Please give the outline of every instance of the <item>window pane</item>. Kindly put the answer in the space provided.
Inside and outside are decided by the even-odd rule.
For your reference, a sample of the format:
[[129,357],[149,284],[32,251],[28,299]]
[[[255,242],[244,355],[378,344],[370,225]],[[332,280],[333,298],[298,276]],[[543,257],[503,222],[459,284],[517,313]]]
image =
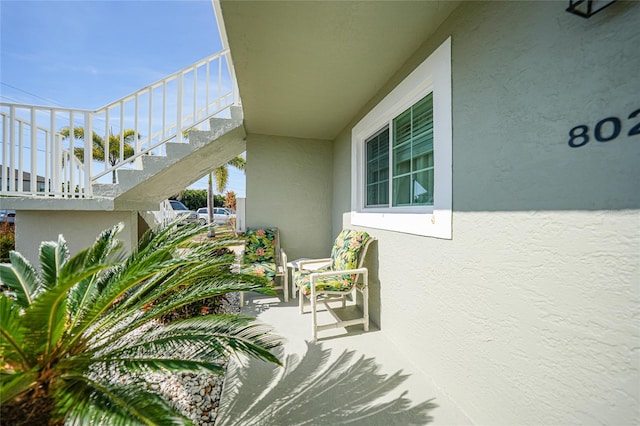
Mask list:
[[405,144],[397,148],[394,148],[393,154],[394,162],[394,167],[393,172],[396,176],[401,174],[410,173],[411,171],[411,144]]
[[409,108],[393,120],[393,190],[392,197],[394,206],[421,205],[433,205],[433,169],[434,165],[433,146],[433,96],[429,94]]
[[367,191],[366,206],[388,206],[389,151],[389,129],[386,128],[366,141],[367,162],[366,179]]
[[370,140],[366,142],[367,154],[367,160],[370,161],[372,159],[377,157],[377,145],[374,140]]
[[378,188],[379,202],[378,204],[388,206],[389,195],[389,182],[390,181],[386,180],[378,184]]
[[372,185],[367,186],[367,200],[366,204],[369,206],[372,205],[376,205],[378,202],[378,193],[377,188],[378,188],[376,184]]
[[403,176],[398,178],[394,178],[393,183],[393,206],[402,206],[411,205],[411,176]]
[[394,119],[394,148],[403,143],[410,141],[411,135],[411,109],[409,109],[404,112]]
[[414,138],[425,133],[432,133],[433,125],[433,109],[432,94],[429,94],[424,98],[412,107],[413,111],[413,132]]
[[388,163],[389,155],[389,133],[388,129],[379,135],[378,154],[380,161],[386,160],[384,162],[384,167],[388,170],[389,161]]
[[434,174],[432,169],[427,171],[419,172],[413,175],[413,194],[412,205],[433,205]]
[[377,161],[369,161],[367,164],[367,183],[371,183],[377,181],[377,171],[378,173],[377,166]]
[[434,163],[433,162],[433,155],[432,151],[427,153],[414,157],[413,162],[413,171],[419,171],[430,168],[433,168]]

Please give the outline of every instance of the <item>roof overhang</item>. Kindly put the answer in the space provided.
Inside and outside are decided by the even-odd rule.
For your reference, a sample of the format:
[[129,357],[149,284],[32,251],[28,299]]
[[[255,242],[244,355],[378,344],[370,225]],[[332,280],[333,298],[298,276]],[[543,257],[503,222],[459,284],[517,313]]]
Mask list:
[[438,27],[459,3],[455,1],[252,1],[222,0],[221,7],[242,101],[247,132],[314,139],[333,140],[365,105]]

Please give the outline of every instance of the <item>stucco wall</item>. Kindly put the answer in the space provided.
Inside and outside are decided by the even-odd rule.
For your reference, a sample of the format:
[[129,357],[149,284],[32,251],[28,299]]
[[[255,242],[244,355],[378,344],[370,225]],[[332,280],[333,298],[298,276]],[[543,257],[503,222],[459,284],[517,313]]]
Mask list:
[[[478,424],[604,424],[627,425],[640,423],[640,334],[638,324],[640,302],[640,135],[626,136],[640,118],[626,118],[640,107],[640,3],[618,2],[589,20],[568,14],[561,2],[474,2],[460,6],[393,79],[353,121],[352,126],[448,36],[452,36],[453,110],[453,239],[445,240],[367,229],[379,238],[372,266],[375,271],[374,314],[382,330]],[[349,210],[349,175],[335,173],[333,221],[334,235]],[[608,117],[618,117],[622,124],[621,136],[605,144],[592,139],[597,122]],[[351,125],[334,143],[334,170],[350,167]],[[567,143],[573,126],[588,125],[592,141],[580,148],[570,148]]]
[[72,256],[76,254],[81,250],[93,244],[100,232],[122,222],[125,226],[118,237],[123,243],[123,248],[128,254],[137,243],[138,230],[138,213],[127,211],[36,211],[20,210],[16,216],[16,249],[35,265],[39,265],[38,256],[39,246],[42,241],[57,241],[59,233],[63,235],[67,243]]
[[273,226],[280,228],[281,242],[290,260],[300,257],[327,257],[330,246],[331,232],[332,143],[328,141],[311,140],[251,134],[247,135],[246,199],[246,227]]

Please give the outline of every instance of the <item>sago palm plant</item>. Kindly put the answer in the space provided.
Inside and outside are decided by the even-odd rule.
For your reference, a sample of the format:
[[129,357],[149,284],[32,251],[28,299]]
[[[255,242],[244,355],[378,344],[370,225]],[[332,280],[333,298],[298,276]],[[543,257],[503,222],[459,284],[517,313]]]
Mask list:
[[153,392],[144,375],[152,371],[191,371],[222,372],[223,357],[238,352],[279,363],[270,351],[280,343],[266,328],[247,317],[226,315],[207,315],[160,324],[157,319],[189,303],[235,291],[248,290],[274,294],[260,278],[234,273],[231,269],[233,254],[220,255],[224,241],[191,242],[191,237],[203,230],[187,227],[177,231],[173,226],[143,238],[136,251],[127,257],[122,256],[116,235],[120,226],[101,232],[94,245],[71,257],[65,240],[60,236],[57,242],[43,242],[40,248],[40,272],[15,251],[10,254],[11,263],[0,265],[0,282],[6,290],[0,297],[0,385],[3,422],[21,417],[25,424],[179,424],[189,424],[189,420],[170,407],[169,403]]

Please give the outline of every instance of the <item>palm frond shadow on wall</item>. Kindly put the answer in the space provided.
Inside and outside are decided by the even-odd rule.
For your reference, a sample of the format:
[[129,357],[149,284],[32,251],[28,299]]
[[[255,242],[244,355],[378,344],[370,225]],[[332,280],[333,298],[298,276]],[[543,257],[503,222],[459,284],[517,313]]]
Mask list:
[[253,359],[246,361],[244,367],[234,363],[229,369],[225,383],[224,396],[220,406],[216,424],[222,426],[289,425],[337,425],[341,424],[358,425],[425,425],[434,419],[428,413],[438,406],[430,400],[414,405],[406,396],[406,391],[396,398],[379,400],[398,388],[409,377],[400,371],[389,376],[378,372],[379,367],[373,358],[354,358],[355,351],[345,351],[328,365],[331,350],[322,348],[321,344],[307,342],[307,350],[304,356],[290,355],[286,357],[283,368]]

